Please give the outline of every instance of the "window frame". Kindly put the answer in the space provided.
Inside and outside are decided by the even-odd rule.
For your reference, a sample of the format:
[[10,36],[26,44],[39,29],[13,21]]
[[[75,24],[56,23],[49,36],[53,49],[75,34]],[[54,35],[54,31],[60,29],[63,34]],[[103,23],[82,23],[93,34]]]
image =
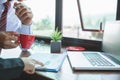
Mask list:
[[80,3],[80,0],[77,0],[78,11],[79,13],[79,17],[81,25],[82,31],[86,31],[99,32],[103,32],[105,30],[102,30],[102,22],[100,25],[100,29],[99,30],[95,29],[85,29],[83,23],[82,15]]

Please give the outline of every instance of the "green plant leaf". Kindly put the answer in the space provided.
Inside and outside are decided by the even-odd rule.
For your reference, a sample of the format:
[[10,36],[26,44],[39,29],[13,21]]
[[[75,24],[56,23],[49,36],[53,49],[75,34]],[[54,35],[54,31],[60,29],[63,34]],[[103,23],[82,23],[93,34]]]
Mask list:
[[62,39],[62,35],[61,31],[57,30],[59,29],[57,27],[55,30],[51,35],[51,39],[54,41],[58,41]]

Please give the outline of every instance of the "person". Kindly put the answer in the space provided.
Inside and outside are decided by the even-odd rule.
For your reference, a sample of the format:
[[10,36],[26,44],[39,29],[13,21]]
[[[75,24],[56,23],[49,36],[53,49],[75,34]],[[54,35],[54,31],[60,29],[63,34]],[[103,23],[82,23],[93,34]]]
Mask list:
[[32,20],[33,16],[32,12],[26,5],[21,2],[24,0],[0,0],[0,16],[1,16],[3,11],[5,8],[6,7],[2,4],[8,1],[10,3],[10,7],[8,12],[7,15],[7,20],[6,31],[13,31],[17,32],[21,34],[21,33],[26,34],[32,34],[31,28],[32,24]]
[[[27,58],[23,57],[24,58],[20,57],[22,58],[16,58],[4,59],[0,57],[0,80],[14,80],[12,79],[17,80],[21,79],[20,80],[26,76],[23,75],[29,76],[26,74],[34,74],[35,72],[35,65],[37,64],[42,66],[45,65],[41,62],[35,61],[37,60],[32,59],[25,57]],[[9,49],[17,47],[20,43],[19,44],[18,38],[19,34],[17,32],[9,31],[0,31],[0,48]],[[10,41],[12,40],[16,41],[14,42]],[[29,78],[28,80],[30,80]]]
[[[26,5],[21,2],[24,0],[0,0],[0,17],[1,17],[3,12],[5,8],[4,3],[9,2],[10,3],[10,7],[7,13],[7,22],[6,27],[4,31],[12,31],[17,32],[20,34],[32,34],[31,28],[32,24],[32,20],[33,16],[32,12]],[[0,47],[0,53],[2,49]],[[1,31],[2,31],[4,30],[0,30]],[[6,46],[9,47],[11,46]]]
[[[10,80],[15,78],[20,77],[20,74],[21,76],[23,72],[27,73],[28,74],[34,74],[35,72],[35,65],[38,64],[42,66],[45,65],[41,62],[39,62],[33,59],[32,59],[25,57],[23,58],[14,58],[6,59],[0,58],[0,80]],[[4,32],[6,31],[0,31],[0,47],[4,48],[5,49],[13,48],[18,46],[19,45],[18,38],[17,36],[20,35],[16,32],[10,31]],[[12,40],[16,41],[14,43],[10,41]]]
[[[19,44],[18,38],[19,34],[23,33],[24,34],[31,34],[31,29],[32,19],[33,15],[30,9],[29,9],[24,5],[20,3],[15,3],[14,4],[15,0],[0,0],[0,18],[4,9],[3,3],[6,3],[4,2],[9,1],[11,4],[9,11],[8,10],[7,21],[6,30],[4,31],[0,30],[0,48],[9,49],[17,47],[20,43]],[[23,73],[30,74],[34,74],[35,72],[35,65],[38,64],[42,66],[43,66],[43,63],[41,62],[36,61],[36,60],[25,57],[21,58],[16,58],[4,59],[0,57],[0,80],[9,80],[19,78]],[[20,1],[24,1],[22,0],[17,0]]]

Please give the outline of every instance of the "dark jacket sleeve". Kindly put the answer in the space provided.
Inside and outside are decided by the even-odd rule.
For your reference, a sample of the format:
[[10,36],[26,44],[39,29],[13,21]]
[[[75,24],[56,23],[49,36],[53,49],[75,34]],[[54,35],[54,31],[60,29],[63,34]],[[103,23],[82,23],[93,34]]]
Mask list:
[[13,78],[15,78],[19,76],[20,76],[23,71],[24,65],[23,61],[19,58],[18,58],[4,59],[0,58],[0,80],[9,80]]

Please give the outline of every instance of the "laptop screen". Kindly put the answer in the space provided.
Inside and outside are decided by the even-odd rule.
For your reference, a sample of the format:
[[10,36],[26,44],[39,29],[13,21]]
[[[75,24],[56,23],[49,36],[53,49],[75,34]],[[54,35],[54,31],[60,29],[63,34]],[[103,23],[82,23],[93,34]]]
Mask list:
[[116,58],[120,60],[120,21],[110,21],[112,22],[108,21],[110,22],[106,22],[104,32],[103,39],[102,48],[104,52],[110,53]]

